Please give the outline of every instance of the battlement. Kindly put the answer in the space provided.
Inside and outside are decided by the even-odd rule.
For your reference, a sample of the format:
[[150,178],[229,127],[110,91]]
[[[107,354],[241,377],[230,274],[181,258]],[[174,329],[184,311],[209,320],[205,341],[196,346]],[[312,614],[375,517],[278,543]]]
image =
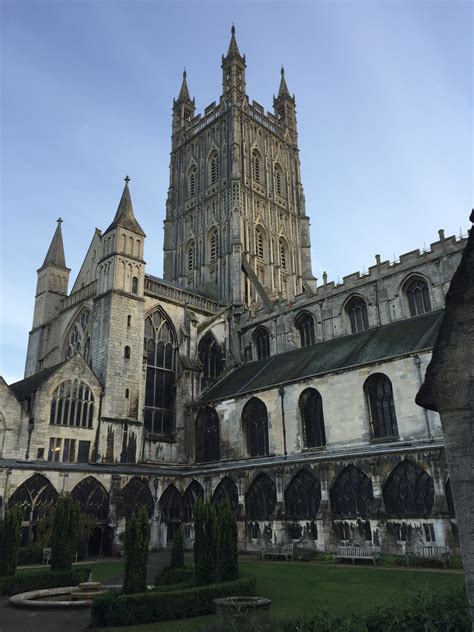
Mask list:
[[207,313],[215,314],[222,309],[222,305],[216,301],[205,297],[188,289],[176,286],[151,275],[145,275],[145,294],[149,296],[170,299],[178,303],[185,305],[190,305]]
[[74,292],[64,299],[62,303],[62,311],[66,311],[77,304],[95,296],[97,292],[97,282],[95,279],[94,281]]
[[358,271],[344,276],[341,282],[327,281],[327,275],[323,272],[323,284],[317,286],[317,294],[329,294],[335,291],[346,291],[357,287],[363,284],[381,279],[381,278],[414,266],[423,264],[445,256],[462,250],[467,242],[467,236],[454,236],[445,237],[442,228],[439,232],[439,240],[431,243],[429,249],[421,251],[417,249],[401,254],[398,260],[390,261],[381,261],[380,255],[375,255],[376,263],[368,268],[367,272],[362,272]]

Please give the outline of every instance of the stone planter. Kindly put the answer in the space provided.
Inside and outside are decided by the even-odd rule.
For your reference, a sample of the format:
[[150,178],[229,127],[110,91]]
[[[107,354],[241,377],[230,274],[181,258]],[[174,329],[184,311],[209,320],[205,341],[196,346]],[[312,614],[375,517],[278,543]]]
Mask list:
[[238,622],[246,621],[253,618],[257,619],[262,622],[268,622],[270,619],[270,612],[271,600],[262,597],[234,596],[236,597],[219,598],[214,600],[216,611],[220,619],[231,619]]

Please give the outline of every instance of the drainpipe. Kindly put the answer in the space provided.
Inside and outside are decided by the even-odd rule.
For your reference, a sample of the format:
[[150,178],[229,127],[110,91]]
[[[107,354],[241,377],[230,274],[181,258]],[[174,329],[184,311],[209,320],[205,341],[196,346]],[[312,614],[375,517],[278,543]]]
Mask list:
[[[414,362],[418,370],[419,384],[420,388],[422,386],[424,381],[421,369],[421,359],[417,353],[414,357]],[[429,440],[432,440],[432,435],[429,420],[428,410],[425,408],[423,408],[425,419],[426,428]]]
[[281,407],[282,421],[283,435],[284,455],[285,460],[287,456],[286,433],[285,415],[284,404],[284,397],[285,391],[282,385],[279,390],[279,394],[281,399]]

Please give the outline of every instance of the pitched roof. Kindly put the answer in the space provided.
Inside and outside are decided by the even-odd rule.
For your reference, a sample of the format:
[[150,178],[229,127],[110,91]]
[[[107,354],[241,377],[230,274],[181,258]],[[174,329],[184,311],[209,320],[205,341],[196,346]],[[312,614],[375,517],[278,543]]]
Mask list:
[[281,78],[278,95],[278,99],[284,96],[290,97],[289,89],[288,88],[285,77],[285,72],[283,67],[282,65],[281,72]]
[[186,78],[187,76],[186,70],[184,70],[183,73],[182,83],[181,86],[177,101],[180,102],[180,101],[184,101],[188,102],[191,101],[190,95],[188,87]]
[[359,333],[341,337],[246,364],[233,370],[203,394],[199,401],[203,402],[229,398],[258,390],[268,389],[286,382],[296,381],[342,369],[346,369],[432,348],[443,316],[443,311],[438,311],[371,329]]
[[121,199],[113,221],[104,233],[104,235],[118,226],[139,234],[145,236],[143,229],[140,226],[135,217],[128,184],[129,180],[128,175],[125,179],[125,184]]
[[66,361],[64,361],[47,368],[39,372],[24,379],[9,385],[9,387],[19,401],[22,401],[29,398],[59,367],[63,365]]
[[243,58],[240,53],[237,43],[235,35],[235,27],[236,26],[232,25],[231,32],[231,39],[229,45],[228,51],[226,57],[226,59],[230,57],[236,57],[240,59],[244,59]]
[[49,263],[66,268],[66,263],[65,259],[63,242],[61,226],[62,220],[58,219],[56,228],[51,242],[45,258],[43,263],[43,267]]

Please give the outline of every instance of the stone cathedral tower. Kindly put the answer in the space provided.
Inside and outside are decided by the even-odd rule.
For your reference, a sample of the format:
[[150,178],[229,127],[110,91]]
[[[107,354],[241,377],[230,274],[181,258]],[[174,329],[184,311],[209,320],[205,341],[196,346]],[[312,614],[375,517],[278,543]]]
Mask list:
[[267,112],[255,101],[250,102],[246,92],[246,59],[240,54],[233,27],[227,55],[222,57],[222,94],[218,103],[212,102],[202,114],[195,115],[195,102],[190,96],[185,72],[179,96],[173,104],[172,149],[164,244],[164,280],[180,284],[216,299],[224,304],[239,306],[255,303],[268,304],[271,298],[280,295],[290,300],[303,291],[314,289],[315,281],[311,269],[309,226],[301,180],[294,96],[290,95],[282,68],[278,96],[274,100],[274,113]]

